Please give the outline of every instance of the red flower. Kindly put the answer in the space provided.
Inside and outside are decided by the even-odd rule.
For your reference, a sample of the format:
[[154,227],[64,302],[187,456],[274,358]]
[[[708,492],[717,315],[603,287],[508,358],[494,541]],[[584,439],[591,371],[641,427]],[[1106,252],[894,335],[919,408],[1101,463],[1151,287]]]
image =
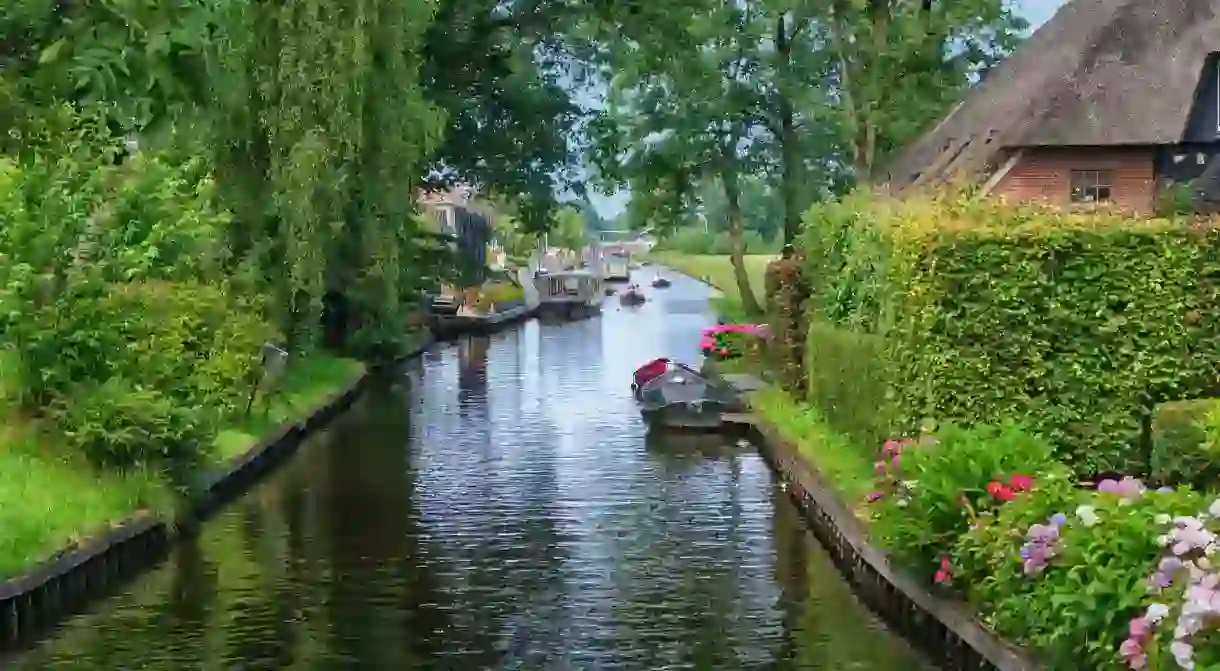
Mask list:
[[724,357],[727,357],[729,354],[729,349],[725,347],[723,347],[719,350],[719,354]]
[[1034,485],[1034,481],[1032,477],[1024,475],[1013,475],[1010,479],[1010,483],[1013,490],[1017,492],[1023,492],[1031,490]]
[[1013,490],[1001,482],[993,481],[986,486],[986,491],[994,498],[1001,501],[1010,501],[1014,496]]
[[940,560],[939,569],[935,575],[934,580],[936,584],[942,584],[950,580],[952,571],[952,567],[948,557],[944,557]]

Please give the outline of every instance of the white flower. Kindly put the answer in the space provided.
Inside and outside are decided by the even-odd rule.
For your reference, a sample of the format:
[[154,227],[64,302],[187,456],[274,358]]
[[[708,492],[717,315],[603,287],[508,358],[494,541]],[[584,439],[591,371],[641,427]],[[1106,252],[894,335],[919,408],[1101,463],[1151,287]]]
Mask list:
[[1099,520],[1094,507],[1085,505],[1082,505],[1076,509],[1075,513],[1078,518],[1086,527],[1090,527],[1096,524]]
[[1154,518],[1155,523],[1163,525],[1170,523],[1171,519],[1169,515],[1161,513],[1163,514],[1157,514]]
[[1156,623],[1168,615],[1170,611],[1169,607],[1163,604],[1157,603],[1152,603],[1148,608],[1145,617],[1150,623]]
[[1215,499],[1210,505],[1208,509],[1208,513],[1213,517],[1220,517],[1220,499]]

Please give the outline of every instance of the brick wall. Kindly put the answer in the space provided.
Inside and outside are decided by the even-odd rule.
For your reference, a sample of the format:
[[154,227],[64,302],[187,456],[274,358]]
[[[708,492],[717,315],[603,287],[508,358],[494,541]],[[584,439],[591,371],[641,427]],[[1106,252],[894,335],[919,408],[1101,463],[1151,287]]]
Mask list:
[[1154,167],[1155,148],[1150,147],[1137,148],[1027,148],[1016,164],[994,187],[992,194],[1014,201],[1027,200],[1042,200],[1056,205],[1071,206],[1070,193],[1070,175],[1072,170],[1110,170],[1113,174],[1111,198],[1114,204],[1140,212],[1149,212],[1154,206],[1156,191]]

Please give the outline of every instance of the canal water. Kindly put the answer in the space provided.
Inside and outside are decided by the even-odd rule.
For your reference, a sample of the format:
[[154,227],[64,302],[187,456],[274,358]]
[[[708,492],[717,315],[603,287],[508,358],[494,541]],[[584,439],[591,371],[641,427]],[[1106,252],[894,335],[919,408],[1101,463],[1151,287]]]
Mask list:
[[697,362],[699,329],[711,322],[704,285],[677,277],[641,308],[624,309],[611,299],[602,317],[563,325],[527,324],[489,338],[470,338],[428,353],[311,441],[277,473],[208,523],[198,538],[178,547],[167,562],[64,625],[8,667],[19,669],[127,670],[144,669],[630,669],[741,669],[914,670],[928,667],[855,600],[755,451],[718,438],[648,436],[628,391],[633,368],[660,354]]

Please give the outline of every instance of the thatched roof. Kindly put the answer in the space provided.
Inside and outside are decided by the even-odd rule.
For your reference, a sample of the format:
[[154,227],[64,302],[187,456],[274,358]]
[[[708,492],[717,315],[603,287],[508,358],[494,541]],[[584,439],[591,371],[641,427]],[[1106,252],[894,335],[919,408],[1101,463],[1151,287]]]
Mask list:
[[996,171],[1015,147],[1173,144],[1181,140],[1208,54],[1220,50],[1220,0],[1070,0],[1056,15],[1033,34],[1016,53],[995,68],[942,122],[898,156],[888,168],[891,189],[900,190],[915,184],[943,181],[954,174],[976,176]]

